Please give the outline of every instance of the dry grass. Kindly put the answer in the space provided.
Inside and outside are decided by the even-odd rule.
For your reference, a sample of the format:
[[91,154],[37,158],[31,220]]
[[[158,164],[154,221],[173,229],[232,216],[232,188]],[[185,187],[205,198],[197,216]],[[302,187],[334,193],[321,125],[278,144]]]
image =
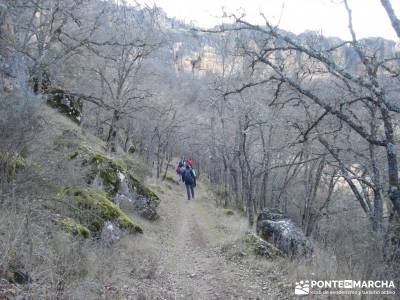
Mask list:
[[[127,236],[118,243],[110,246],[104,245],[99,240],[84,240],[72,238],[52,224],[51,216],[58,208],[52,197],[61,186],[82,184],[84,177],[81,167],[70,162],[63,151],[54,151],[54,140],[67,130],[80,140],[84,140],[99,151],[103,149],[105,143],[84,132],[68,119],[55,115],[51,109],[45,107],[42,112],[47,120],[47,127],[30,146],[31,154],[26,170],[19,175],[9,193],[0,195],[0,273],[6,269],[20,269],[29,273],[33,280],[23,293],[34,299],[44,298],[101,299],[149,298],[154,297],[173,299],[175,291],[167,289],[176,284],[166,275],[175,261],[164,261],[172,257],[164,249],[174,249],[174,244],[178,242],[175,235],[180,231],[182,215],[176,208],[177,201],[186,201],[184,186],[161,181],[153,177],[147,177],[147,184],[159,194],[161,201],[159,212],[161,218],[154,223],[141,220],[144,230],[144,236]],[[223,208],[215,207],[219,202],[215,194],[209,190],[209,183],[200,180],[196,189],[196,200],[191,203],[198,216],[197,222],[208,248],[217,249],[237,268],[244,266],[268,282],[291,294],[293,282],[304,279],[386,279],[380,257],[381,242],[365,229],[367,224],[354,217],[360,212],[339,215],[321,224],[320,232],[329,232],[326,236],[317,236],[316,250],[312,259],[307,261],[267,260],[246,253],[242,240],[245,232],[249,230],[246,218],[236,211],[233,215],[227,215]],[[143,178],[149,174],[142,163],[138,162],[136,168]],[[172,169],[169,176],[175,176]]]

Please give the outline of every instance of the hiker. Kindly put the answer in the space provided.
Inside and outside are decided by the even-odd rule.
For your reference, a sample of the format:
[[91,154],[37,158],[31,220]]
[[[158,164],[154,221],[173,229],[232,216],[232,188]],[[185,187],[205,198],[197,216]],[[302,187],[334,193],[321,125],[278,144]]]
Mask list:
[[183,162],[183,160],[180,160],[176,168],[176,172],[178,177],[178,181],[182,181],[182,169],[184,165]]
[[180,174],[179,172],[181,179],[181,181],[184,182],[183,178],[185,169],[186,169],[186,163],[183,159],[182,164],[180,168]]
[[193,168],[193,160],[192,159],[188,159],[187,162],[187,164],[191,167],[189,168]]
[[192,159],[188,159],[187,162],[187,163],[190,167],[193,173],[195,178],[197,178],[197,176],[194,168],[193,167],[193,161]]
[[189,165],[190,164],[186,164],[186,166],[184,170],[182,175],[182,179],[185,184],[188,198],[188,200],[194,199],[194,187],[196,187],[196,177],[194,171]]

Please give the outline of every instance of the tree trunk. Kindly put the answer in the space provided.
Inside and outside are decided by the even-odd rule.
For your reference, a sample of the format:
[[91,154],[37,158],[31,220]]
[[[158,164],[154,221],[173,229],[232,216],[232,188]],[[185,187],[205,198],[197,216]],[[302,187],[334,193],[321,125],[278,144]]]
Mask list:
[[400,216],[400,199],[398,167],[397,156],[397,152],[392,121],[389,113],[386,109],[382,108],[381,111],[383,119],[386,139],[387,143],[385,148],[386,150],[388,167],[389,187],[389,197],[394,207],[394,209]]
[[240,202],[239,189],[238,176],[236,168],[231,166],[230,168],[230,172],[229,173],[231,177],[231,183],[230,185],[233,191],[233,192],[235,199],[235,204],[236,208],[240,208]]
[[[372,213],[373,221],[373,230],[378,232],[382,231],[383,227],[383,203],[384,195],[383,197],[384,190],[383,185],[381,181],[381,175],[378,166],[376,150],[377,146],[370,143],[369,146],[369,153],[372,172],[371,178],[374,186],[374,194],[373,215]],[[375,139],[377,136],[378,129],[377,122],[377,117],[376,113],[378,108],[374,106],[369,108],[371,115],[370,127],[371,129],[371,136]]]
[[13,77],[11,68],[9,66],[12,59],[12,54],[11,50],[9,46],[9,41],[14,34],[14,29],[11,18],[7,12],[7,6],[6,1],[0,1],[0,55],[2,58],[2,63],[0,66],[0,91],[10,92],[14,89],[15,85],[15,80]]
[[[254,218],[253,195],[253,191],[252,176],[251,171],[250,164],[248,160],[246,150],[247,152],[246,145],[247,139],[246,128],[243,128],[241,135],[241,147],[240,151],[239,160],[241,166],[242,174],[246,176],[242,176],[244,187],[244,193],[246,201],[246,208],[248,219],[249,226],[253,228],[254,222]],[[243,171],[246,169],[245,173]]]
[[225,155],[223,155],[223,183],[224,187],[223,196],[223,206],[225,209],[228,205],[228,199],[229,201],[228,192],[228,168],[227,161]]
[[172,154],[171,152],[168,156],[167,154],[167,160],[165,170],[163,175],[162,180],[165,180],[167,176],[167,174],[170,164],[172,160]]
[[397,17],[395,13],[389,0],[381,0],[382,5],[385,9],[390,20],[393,28],[395,31],[399,39],[400,39],[400,21]]
[[120,117],[119,111],[114,109],[112,121],[110,127],[108,136],[107,141],[107,150],[110,152],[115,152],[117,151],[118,133],[118,124]]
[[[317,194],[322,177],[322,172],[325,166],[325,159],[322,159],[319,163],[315,172],[314,180],[311,184],[308,204],[307,208],[304,212],[303,217],[303,226],[304,232],[306,236],[311,236],[314,225],[313,223],[314,223],[316,217],[314,204]],[[314,170],[311,171],[314,172]]]

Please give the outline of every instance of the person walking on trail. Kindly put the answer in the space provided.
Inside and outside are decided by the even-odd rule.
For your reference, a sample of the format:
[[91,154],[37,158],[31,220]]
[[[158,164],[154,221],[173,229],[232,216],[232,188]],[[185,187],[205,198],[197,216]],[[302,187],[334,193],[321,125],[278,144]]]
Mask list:
[[185,183],[188,199],[189,200],[190,200],[195,198],[194,193],[194,188],[196,185],[196,177],[194,172],[192,168],[191,168],[187,163],[182,176],[182,178],[184,183]]
[[183,162],[183,160],[179,161],[179,162],[176,168],[176,172],[178,177],[178,181],[182,181],[182,170],[184,169],[182,169],[184,165]]
[[188,159],[187,162],[187,163],[193,170],[193,160],[192,159]]
[[183,178],[186,167],[186,163],[187,162],[183,161],[181,166],[180,169],[180,173],[179,173],[181,177],[181,181],[184,182]]

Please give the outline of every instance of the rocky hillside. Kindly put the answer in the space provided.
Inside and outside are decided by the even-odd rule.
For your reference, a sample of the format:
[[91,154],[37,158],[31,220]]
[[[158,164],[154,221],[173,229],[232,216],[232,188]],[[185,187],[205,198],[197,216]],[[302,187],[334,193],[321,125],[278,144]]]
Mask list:
[[[100,245],[112,245],[127,235],[145,234],[141,224],[145,221],[151,222],[159,218],[157,211],[161,199],[143,181],[151,174],[151,170],[136,157],[129,155],[111,155],[106,153],[104,142],[85,132],[73,121],[42,103],[41,110],[42,128],[26,149],[24,156],[17,159],[14,167],[10,171],[10,180],[29,180],[22,191],[18,190],[18,195],[29,195],[29,202],[21,201],[8,204],[15,207],[11,215],[1,214],[2,232],[7,231],[7,226],[17,223],[15,230],[23,230],[29,237],[28,241],[35,252],[30,252],[24,244],[12,244],[5,235],[1,238],[3,246],[7,246],[14,254],[6,253],[14,258],[7,262],[0,271],[0,277],[10,282],[23,284],[30,283],[38,289],[33,298],[42,298],[41,289],[49,291],[54,281],[66,286],[87,275],[74,273],[81,272],[72,265],[88,258],[89,252],[72,258],[62,256],[77,250],[74,245],[81,247],[104,247]],[[72,264],[69,271],[57,269],[61,266],[53,265],[55,259],[65,266]],[[47,268],[56,268],[59,275],[42,273]],[[0,295],[6,295],[6,287],[2,286]],[[64,247],[65,254],[61,253],[62,248],[57,247]],[[55,294],[63,292],[54,290]]]
[[[169,19],[164,14],[165,23],[165,30],[169,40],[173,42],[173,49],[171,54],[175,60],[177,70],[182,71],[191,72],[196,71],[200,76],[204,76],[209,72],[218,74],[222,72],[223,56],[227,56],[230,52],[224,52],[226,50],[224,43],[226,32],[222,34],[210,34],[203,29],[192,28],[191,27],[173,19]],[[352,45],[336,37],[324,37],[315,32],[311,31],[306,32],[296,35],[292,33],[281,30],[283,34],[287,35],[305,45],[309,45],[313,47],[317,50],[323,50],[331,53],[332,57],[337,61],[345,68],[351,69],[355,72],[361,67],[361,63]],[[359,42],[362,48],[368,49],[370,55],[379,60],[385,57],[394,57],[399,48],[394,41],[381,38],[376,38],[372,37],[359,40]],[[301,64],[308,57],[299,55],[293,63],[296,65]],[[223,26],[225,31],[234,26],[227,24]],[[221,27],[208,29],[212,32],[218,32]],[[243,40],[247,37],[240,36]]]
[[16,207],[11,215],[0,214],[2,229],[13,224],[26,235],[27,243],[12,244],[5,235],[1,236],[2,245],[10,245],[10,259],[0,271],[0,299],[28,296],[38,300],[46,297],[57,298],[97,299],[105,297],[111,299],[186,299],[191,296],[204,299],[220,298],[229,295],[233,297],[288,297],[282,288],[286,273],[275,269],[272,259],[284,264],[282,251],[254,234],[249,233],[245,218],[240,211],[215,207],[219,200],[207,180],[200,181],[196,190],[196,199],[190,202],[185,199],[184,186],[174,179],[173,170],[163,182],[153,178],[151,166],[147,166],[132,154],[112,155],[105,152],[105,143],[81,129],[74,121],[43,104],[41,108],[41,116],[45,122],[36,140],[30,144],[23,161],[15,171],[14,176],[27,176],[27,169],[32,174],[30,180],[35,187],[25,193],[37,193],[29,198],[31,202],[9,203]]

